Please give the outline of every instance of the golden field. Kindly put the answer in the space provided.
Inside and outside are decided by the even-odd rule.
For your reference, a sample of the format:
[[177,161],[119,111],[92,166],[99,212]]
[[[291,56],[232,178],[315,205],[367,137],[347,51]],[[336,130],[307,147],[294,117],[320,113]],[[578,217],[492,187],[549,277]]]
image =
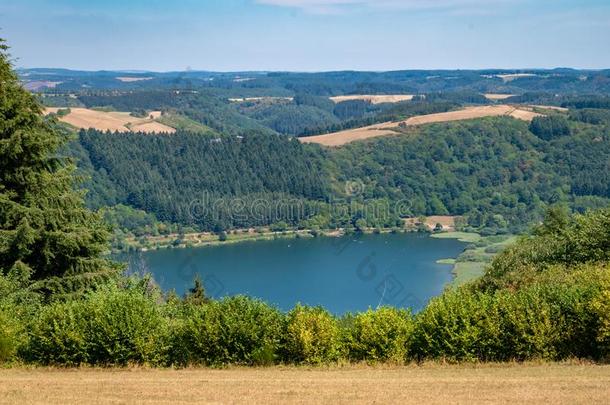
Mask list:
[[[176,129],[160,123],[154,120],[161,116],[161,111],[152,111],[147,118],[132,117],[129,112],[114,112],[101,111],[84,108],[70,108],[70,113],[64,116],[57,118],[62,122],[66,123],[80,129],[87,129],[91,128],[103,131],[133,132],[156,133],[175,133]],[[45,114],[56,113],[61,108],[54,108],[50,107],[45,109]]]
[[583,364],[550,364],[423,365],[419,366],[363,366],[356,365],[341,367],[286,367],[171,370],[173,369],[0,369],[0,404],[64,404],[91,403],[108,404],[131,403],[145,404],[182,403],[247,403],[251,404],[296,403],[332,404],[387,403],[438,403],[476,403],[501,404],[516,403],[587,404],[607,402],[610,397],[610,366]]
[[352,100],[359,100],[368,101],[372,104],[389,103],[395,103],[403,101],[409,101],[413,99],[414,95],[345,95],[341,96],[328,97],[335,103]]
[[309,143],[316,143],[327,146],[339,146],[353,141],[396,134],[396,130],[400,127],[416,126],[425,124],[456,121],[495,116],[508,116],[527,121],[531,121],[534,117],[542,115],[523,107],[517,107],[503,104],[497,105],[467,107],[459,110],[441,113],[423,115],[411,117],[406,120],[398,122],[388,122],[321,135],[299,138],[302,142]]

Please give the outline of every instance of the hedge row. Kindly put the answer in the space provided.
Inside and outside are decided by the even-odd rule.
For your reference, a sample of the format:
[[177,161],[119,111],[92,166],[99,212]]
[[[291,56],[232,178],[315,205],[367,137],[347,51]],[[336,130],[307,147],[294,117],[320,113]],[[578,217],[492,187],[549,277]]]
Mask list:
[[14,360],[41,365],[125,365],[134,363],[161,366],[292,363],[297,364],[318,364],[341,361],[393,362],[399,363],[429,359],[442,359],[450,361],[495,361],[541,359],[558,360],[573,357],[598,359],[607,357],[610,349],[610,279],[606,266],[589,266],[583,269],[572,271],[567,279],[560,267],[556,272],[563,280],[556,282],[546,280],[516,291],[502,290],[492,294],[462,289],[447,292],[431,301],[423,311],[413,317],[408,311],[385,307],[339,318],[318,307],[297,306],[286,314],[258,300],[239,296],[197,305],[179,300],[160,302],[159,297],[136,288],[111,288],[91,294],[84,300],[46,305],[18,318],[10,307],[0,308],[0,361]]

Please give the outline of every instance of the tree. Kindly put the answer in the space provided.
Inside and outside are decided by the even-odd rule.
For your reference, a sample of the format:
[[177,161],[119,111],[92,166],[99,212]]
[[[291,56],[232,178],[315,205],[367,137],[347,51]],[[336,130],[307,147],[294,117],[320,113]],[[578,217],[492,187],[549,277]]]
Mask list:
[[210,301],[206,295],[204,286],[199,275],[196,275],[193,288],[189,289],[189,292],[186,294],[185,301],[191,304],[196,305],[202,305]]
[[532,121],[529,128],[531,132],[540,138],[547,141],[556,138],[563,136],[570,135],[570,127],[565,117],[557,115],[550,116],[545,116],[535,117]]
[[31,281],[31,288],[46,295],[65,296],[86,292],[119,273],[121,267],[101,256],[108,248],[109,231],[100,216],[88,210],[83,201],[84,193],[75,189],[74,166],[67,160],[56,156],[58,149],[67,139],[66,135],[53,130],[43,118],[40,105],[32,95],[22,88],[12,68],[4,41],[0,39],[0,273],[18,272],[29,277]]

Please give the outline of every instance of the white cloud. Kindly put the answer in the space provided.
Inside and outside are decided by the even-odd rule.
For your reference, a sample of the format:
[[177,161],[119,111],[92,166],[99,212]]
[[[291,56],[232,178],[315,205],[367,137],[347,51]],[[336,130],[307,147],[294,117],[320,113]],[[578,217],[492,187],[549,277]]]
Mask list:
[[518,1],[520,0],[255,0],[256,3],[260,4],[299,9],[310,13],[323,14],[328,14],[352,11],[356,9],[389,10],[448,10],[455,11],[474,12],[478,13],[493,9],[503,3],[509,3]]

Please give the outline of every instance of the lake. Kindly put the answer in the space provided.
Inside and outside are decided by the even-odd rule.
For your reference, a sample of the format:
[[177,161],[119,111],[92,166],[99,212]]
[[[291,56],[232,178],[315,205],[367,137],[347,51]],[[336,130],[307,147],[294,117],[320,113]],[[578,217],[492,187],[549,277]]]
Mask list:
[[129,259],[131,271],[149,271],[164,290],[174,289],[180,295],[190,288],[196,275],[200,275],[208,294],[216,298],[228,295],[242,294],[262,299],[287,311],[298,302],[309,305],[321,305],[336,314],[354,311],[361,311],[383,305],[421,309],[430,298],[439,294],[452,279],[451,266],[435,263],[438,259],[456,257],[466,245],[454,239],[434,239],[425,234],[408,233],[407,234],[353,235],[336,238],[328,237],[290,239],[282,238],[274,240],[245,242],[217,246],[179,249],[167,249],[130,254]]

